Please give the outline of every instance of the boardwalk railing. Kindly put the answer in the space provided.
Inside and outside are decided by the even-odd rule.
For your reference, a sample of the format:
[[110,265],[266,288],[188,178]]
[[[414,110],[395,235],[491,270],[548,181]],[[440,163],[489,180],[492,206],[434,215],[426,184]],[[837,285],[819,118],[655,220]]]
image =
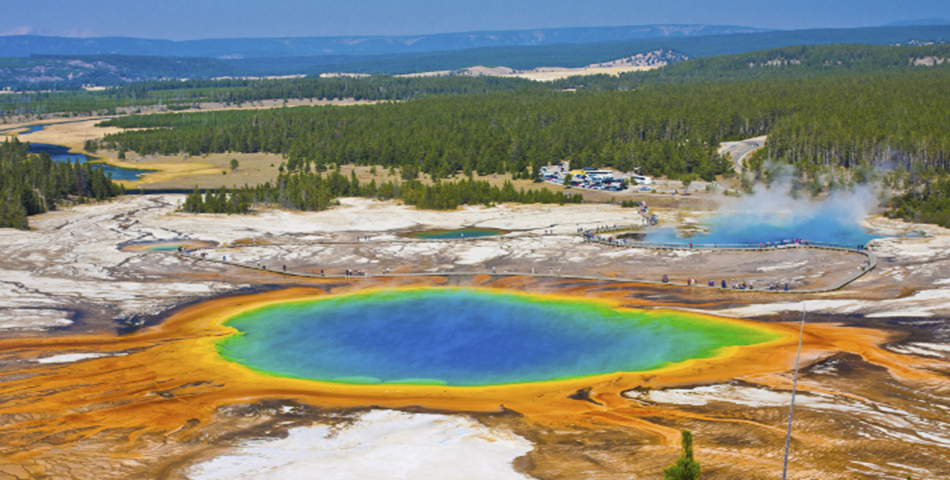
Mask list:
[[[756,244],[697,244],[642,242],[606,238],[598,234],[639,228],[643,225],[610,225],[588,230],[578,230],[578,234],[587,242],[613,247],[667,250],[676,250],[765,252],[792,249],[820,249],[858,254],[868,258],[854,273],[828,287],[819,289],[767,290],[745,290],[727,289],[731,291],[763,293],[820,293],[838,290],[851,283],[877,267],[877,256],[863,245],[848,246],[823,242],[785,241]],[[289,276],[309,278],[415,277],[440,276],[471,276],[480,275],[503,276],[527,276],[600,281],[676,286],[690,286],[679,283],[632,278],[544,273],[508,271],[438,272],[394,273],[367,273],[356,275],[326,274],[285,270],[283,265],[279,268],[271,268],[226,260],[227,255],[217,258],[208,251],[218,252],[223,249],[263,246],[322,244],[359,244],[365,241],[318,241],[289,244],[255,244],[223,246],[212,249],[181,249],[176,253],[184,258]],[[464,240],[505,241],[511,237],[490,236],[459,239],[386,239],[389,243],[421,241],[453,241]],[[691,288],[717,288],[694,283]]]
[[[867,245],[846,245],[837,243],[805,241],[797,239],[755,244],[716,244],[670,243],[631,241],[624,239],[606,238],[597,234],[625,230],[629,228],[618,229],[615,225],[578,231],[586,242],[622,248],[637,248],[661,250],[678,250],[763,252],[799,248],[837,251],[858,254],[867,258],[867,265],[863,264],[851,275],[827,288],[819,289],[795,289],[794,293],[820,293],[838,290],[860,278],[872,270],[877,266],[877,258],[875,254],[867,249]],[[757,291],[749,289],[740,291]],[[770,290],[756,290],[761,292]]]
[[608,230],[596,232],[591,230],[581,234],[587,242],[620,247],[671,250],[740,250],[749,251],[776,250],[801,247],[858,252],[866,251],[866,245],[850,245],[826,242],[801,241],[767,242],[756,244],[724,244],[714,243],[710,244],[682,242],[650,242],[611,238],[606,238],[596,233],[606,233],[621,230]]

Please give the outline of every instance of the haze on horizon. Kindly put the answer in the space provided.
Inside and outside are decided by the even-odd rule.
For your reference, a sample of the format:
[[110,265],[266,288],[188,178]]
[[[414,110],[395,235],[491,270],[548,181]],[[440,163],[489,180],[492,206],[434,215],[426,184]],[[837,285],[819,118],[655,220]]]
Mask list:
[[901,21],[933,18],[950,19],[950,3],[945,0],[801,0],[793,2],[766,0],[668,0],[664,2],[649,0],[485,0],[464,3],[439,0],[350,0],[346,2],[322,0],[276,0],[269,2],[254,0],[163,0],[159,2],[138,0],[31,0],[5,10],[0,20],[0,35],[36,35],[78,37],[104,37],[113,36],[176,40],[223,38],[359,36],[396,36],[479,31],[662,24],[731,25],[784,30],[878,26]]

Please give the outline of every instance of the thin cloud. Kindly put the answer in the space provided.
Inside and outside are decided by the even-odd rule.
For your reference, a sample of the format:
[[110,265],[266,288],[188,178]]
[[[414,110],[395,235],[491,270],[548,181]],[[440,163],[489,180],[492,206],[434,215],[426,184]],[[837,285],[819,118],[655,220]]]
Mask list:
[[96,33],[90,30],[80,28],[76,28],[64,31],[53,31],[51,32],[39,29],[34,26],[21,26],[9,30],[0,34],[0,36],[36,35],[45,36],[52,36],[76,38],[90,38],[99,36]]
[[35,27],[31,26],[21,26],[12,29],[0,34],[0,36],[7,36],[26,35],[39,34]]

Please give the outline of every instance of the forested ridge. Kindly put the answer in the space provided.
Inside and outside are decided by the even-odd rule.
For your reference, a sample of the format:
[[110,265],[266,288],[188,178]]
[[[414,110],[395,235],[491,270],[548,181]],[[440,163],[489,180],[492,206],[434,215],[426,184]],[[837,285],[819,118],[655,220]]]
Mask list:
[[674,175],[689,171],[708,179],[729,169],[729,163],[718,159],[710,142],[716,135],[719,120],[729,120],[710,103],[693,120],[683,117],[682,110],[689,107],[679,92],[648,96],[601,92],[574,94],[557,92],[515,93],[428,98],[409,102],[345,108],[301,107],[266,111],[243,111],[127,117],[110,121],[104,125],[155,128],[147,131],[125,132],[107,136],[102,143],[142,154],[187,152],[195,155],[210,152],[267,152],[285,154],[289,171],[319,169],[336,163],[404,167],[442,178],[460,173],[513,173],[516,178],[533,178],[540,166],[564,159],[581,166],[611,165],[624,171],[639,167],[644,171]]
[[671,64],[656,70],[626,72],[617,76],[601,75],[571,77],[553,82],[558,89],[571,88],[605,90],[630,90],[640,86],[670,83],[687,83],[734,82],[769,79],[811,78],[821,76],[836,76],[901,71],[912,72],[926,71],[936,66],[943,68],[950,58],[950,45],[945,44],[918,46],[839,45],[802,45],[730,55],[697,58]]
[[80,164],[74,163],[56,162],[45,152],[37,156],[28,152],[29,144],[18,142],[15,138],[0,144],[0,227],[28,228],[27,216],[42,213],[55,208],[57,203],[69,199],[94,199],[99,200],[116,196],[123,192],[122,187],[112,182],[101,167],[91,163]]
[[475,171],[481,174],[511,172],[518,178],[532,178],[539,166],[567,159],[576,167],[603,166],[673,177],[690,174],[707,179],[730,170],[732,165],[716,156],[718,142],[769,134],[767,156],[809,170],[812,166],[835,165],[847,168],[884,163],[945,170],[950,160],[950,133],[943,126],[950,124],[950,68],[924,70],[720,83],[646,85],[632,91],[539,92],[535,91],[498,92],[484,95],[446,96],[354,108],[301,107],[263,111],[242,111],[132,116],[111,120],[104,125],[152,128],[106,136],[104,144],[143,153],[271,152],[285,155],[290,171],[322,168],[337,163],[415,168],[439,178]]
[[950,164],[950,132],[944,127],[950,123],[950,111],[943,106],[950,100],[950,69],[913,73],[879,74],[821,81],[803,82],[802,90],[809,90],[808,99],[789,111],[769,132],[766,152],[771,159],[797,165],[804,171],[812,165],[836,165],[851,169],[861,165],[911,167],[946,171]]
[[315,99],[402,100],[439,95],[462,95],[522,89],[550,89],[550,86],[518,78],[449,76],[445,77],[397,77],[378,75],[358,78],[341,77],[329,78],[241,79],[170,81],[138,83],[99,91],[58,91],[51,85],[44,91],[10,93],[0,96],[0,115],[33,115],[57,113],[84,114],[114,114],[121,109],[160,105],[171,110],[190,108],[205,102],[219,102],[228,105],[236,105],[265,100]]
[[112,86],[145,81],[199,77],[213,77],[239,74],[241,70],[216,59],[195,58],[151,57],[107,54],[109,55],[33,55],[27,58],[11,57],[0,57],[0,83],[14,91],[79,90],[85,85]]
[[208,191],[203,194],[197,189],[186,197],[181,209],[193,213],[217,213],[240,214],[249,212],[252,204],[265,204],[292,209],[310,211],[323,210],[335,204],[338,197],[345,196],[367,197],[381,200],[398,199],[407,204],[427,209],[444,210],[454,209],[462,205],[489,205],[502,202],[535,203],[580,203],[583,197],[544,189],[530,190],[518,189],[508,180],[501,187],[493,186],[488,182],[470,178],[452,182],[437,182],[428,186],[413,178],[405,182],[385,182],[377,186],[375,180],[363,184],[353,175],[349,178],[333,170],[327,174],[307,172],[284,173],[273,183],[269,182],[256,186],[248,186],[230,191],[223,187],[216,192]]
[[[433,36],[414,37],[411,41],[388,42],[380,36],[353,43],[353,38],[333,39],[232,39],[187,42],[180,44],[139,39],[101,38],[72,39],[29,36],[3,37],[2,54],[18,58],[0,58],[0,84],[31,91],[77,89],[87,84],[112,86],[145,78],[213,78],[227,76],[314,75],[331,72],[356,72],[366,74],[396,74],[460,69],[476,65],[503,66],[520,69],[550,66],[580,67],[662,49],[674,50],[692,58],[729,55],[757,49],[779,48],[792,45],[863,44],[888,45],[935,42],[942,43],[950,36],[950,27],[933,25],[751,32],[744,28],[705,26],[697,30],[694,26],[671,27],[680,32],[671,32],[668,25],[644,38],[643,26],[636,27],[632,38],[628,27],[614,27],[611,34],[600,33],[583,39],[577,36],[578,29],[560,29],[556,37],[537,38],[536,31],[514,43],[526,40],[533,45],[503,45],[513,32],[481,32],[483,41],[474,41],[470,33],[460,34],[442,48],[430,48],[441,42],[429,43]],[[56,55],[21,58],[27,52]],[[706,33],[698,36],[677,33]],[[335,53],[326,56],[327,48]]]
[[[368,100],[406,100],[425,96],[485,93],[501,90],[562,90],[566,88],[609,90],[628,90],[649,84],[703,82],[745,81],[768,78],[785,78],[901,70],[917,71],[929,68],[916,61],[931,57],[942,59],[950,58],[950,45],[911,46],[837,45],[787,47],[741,54],[698,58],[672,64],[654,71],[625,73],[616,78],[606,75],[575,77],[550,83],[542,83],[516,78],[448,76],[444,77],[399,77],[380,75],[358,78],[333,78],[235,79],[143,82],[99,91],[64,90],[60,83],[36,84],[30,91],[0,96],[0,115],[75,114],[114,113],[118,110],[160,104],[171,109],[190,107],[203,102],[242,103],[269,100],[354,98]],[[106,56],[89,56],[89,63],[111,58],[120,58],[134,63],[136,57]],[[177,66],[178,59],[158,59],[163,62]],[[630,54],[618,52],[615,58]]]

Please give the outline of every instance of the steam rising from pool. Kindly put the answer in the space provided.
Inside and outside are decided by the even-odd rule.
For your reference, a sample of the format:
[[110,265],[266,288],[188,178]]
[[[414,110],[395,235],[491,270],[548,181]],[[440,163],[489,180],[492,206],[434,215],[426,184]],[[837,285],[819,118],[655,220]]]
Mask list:
[[566,299],[480,290],[427,288],[408,290],[386,290],[271,305],[240,314],[226,323],[243,333],[231,336],[218,346],[223,357],[273,375],[346,383],[368,384],[383,383],[469,385],[493,385],[554,380],[620,372],[646,371],[688,359],[714,357],[723,346],[758,344],[778,338],[772,332],[737,323],[682,312],[616,309],[605,303],[581,299]]
[[761,188],[751,195],[743,197],[720,208],[716,213],[694,229],[688,230],[678,230],[674,227],[663,227],[649,230],[645,238],[647,242],[733,245],[737,244],[754,245],[761,243],[796,239],[852,247],[857,247],[879,237],[867,231],[861,224],[877,202],[872,186],[860,187],[852,191],[837,192],[820,201],[792,196],[787,185],[768,189]]

